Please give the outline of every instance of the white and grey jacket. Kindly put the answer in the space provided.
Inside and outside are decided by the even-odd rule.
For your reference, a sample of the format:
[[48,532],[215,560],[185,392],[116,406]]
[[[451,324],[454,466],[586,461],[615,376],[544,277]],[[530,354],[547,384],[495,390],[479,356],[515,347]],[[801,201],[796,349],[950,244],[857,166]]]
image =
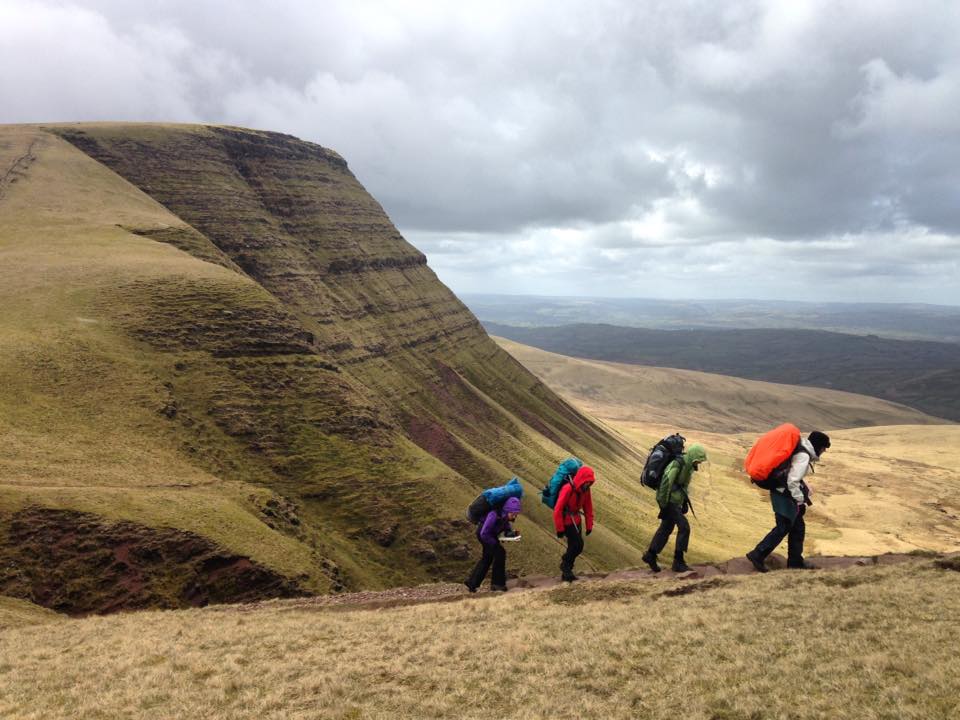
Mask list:
[[804,503],[805,499],[801,484],[808,472],[814,472],[813,465],[819,458],[812,445],[807,438],[800,438],[801,451],[797,452],[792,458],[786,482],[788,492],[798,504]]

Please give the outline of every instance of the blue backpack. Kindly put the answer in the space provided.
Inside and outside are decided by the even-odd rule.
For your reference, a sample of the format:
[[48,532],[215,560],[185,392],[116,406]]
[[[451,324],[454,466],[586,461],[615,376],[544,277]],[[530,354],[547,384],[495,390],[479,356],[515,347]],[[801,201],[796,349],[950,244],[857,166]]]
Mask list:
[[574,477],[579,469],[583,466],[583,462],[579,459],[575,457],[570,457],[559,464],[554,474],[547,485],[541,492],[541,502],[551,509],[555,507],[562,486],[567,482],[572,482]]
[[482,522],[490,511],[502,506],[508,498],[513,497],[522,498],[524,492],[519,478],[513,477],[506,485],[484,490],[467,508],[467,519],[472,523],[476,524]]

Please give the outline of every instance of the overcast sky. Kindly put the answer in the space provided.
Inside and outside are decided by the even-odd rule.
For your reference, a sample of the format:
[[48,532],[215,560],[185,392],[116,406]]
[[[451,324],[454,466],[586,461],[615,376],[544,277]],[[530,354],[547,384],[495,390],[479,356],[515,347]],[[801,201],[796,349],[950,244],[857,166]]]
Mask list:
[[610,296],[911,301],[960,304],[960,3],[948,1],[772,2],[597,1],[423,2],[182,0],[46,2],[0,0],[0,123],[116,119],[228,123],[291,133],[337,150],[410,241],[426,253],[431,266],[454,291]]

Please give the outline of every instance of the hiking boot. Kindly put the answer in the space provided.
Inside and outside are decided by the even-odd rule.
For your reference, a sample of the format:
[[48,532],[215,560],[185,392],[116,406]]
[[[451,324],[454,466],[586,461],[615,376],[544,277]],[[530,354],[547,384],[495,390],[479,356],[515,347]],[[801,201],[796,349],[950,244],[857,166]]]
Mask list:
[[799,563],[789,563],[788,561],[787,568],[790,569],[796,569],[811,570],[818,569],[816,565],[813,564],[806,561],[802,561]]
[[764,565],[764,560],[759,557],[754,551],[746,553],[746,558],[750,561],[754,568],[759,572],[764,573],[768,572],[768,568]]
[[506,592],[508,589],[506,585],[491,584],[490,589],[495,592]]
[[641,560],[648,565],[650,569],[653,573],[659,573],[661,570],[660,566],[658,565],[656,555],[653,555],[649,550],[642,556]]
[[567,582],[573,582],[579,579],[571,570],[563,570],[561,577],[562,581]]
[[471,585],[469,581],[464,581],[463,585],[464,584],[470,593],[476,593],[477,591],[477,587],[472,585]]
[[691,572],[692,570],[685,562],[684,557],[684,553],[679,551],[675,551],[674,557],[671,569],[674,572],[680,573]]

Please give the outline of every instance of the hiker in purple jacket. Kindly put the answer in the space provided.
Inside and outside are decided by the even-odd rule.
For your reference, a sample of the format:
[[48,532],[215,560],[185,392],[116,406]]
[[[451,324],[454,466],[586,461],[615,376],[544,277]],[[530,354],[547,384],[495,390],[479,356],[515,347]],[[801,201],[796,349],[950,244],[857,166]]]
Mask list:
[[502,506],[489,512],[483,522],[477,526],[477,536],[482,548],[482,556],[465,583],[470,592],[476,592],[485,577],[492,563],[491,591],[507,591],[505,567],[506,552],[499,539],[501,533],[511,534],[512,530],[511,523],[515,521],[521,510],[521,502],[519,498],[509,497]]

